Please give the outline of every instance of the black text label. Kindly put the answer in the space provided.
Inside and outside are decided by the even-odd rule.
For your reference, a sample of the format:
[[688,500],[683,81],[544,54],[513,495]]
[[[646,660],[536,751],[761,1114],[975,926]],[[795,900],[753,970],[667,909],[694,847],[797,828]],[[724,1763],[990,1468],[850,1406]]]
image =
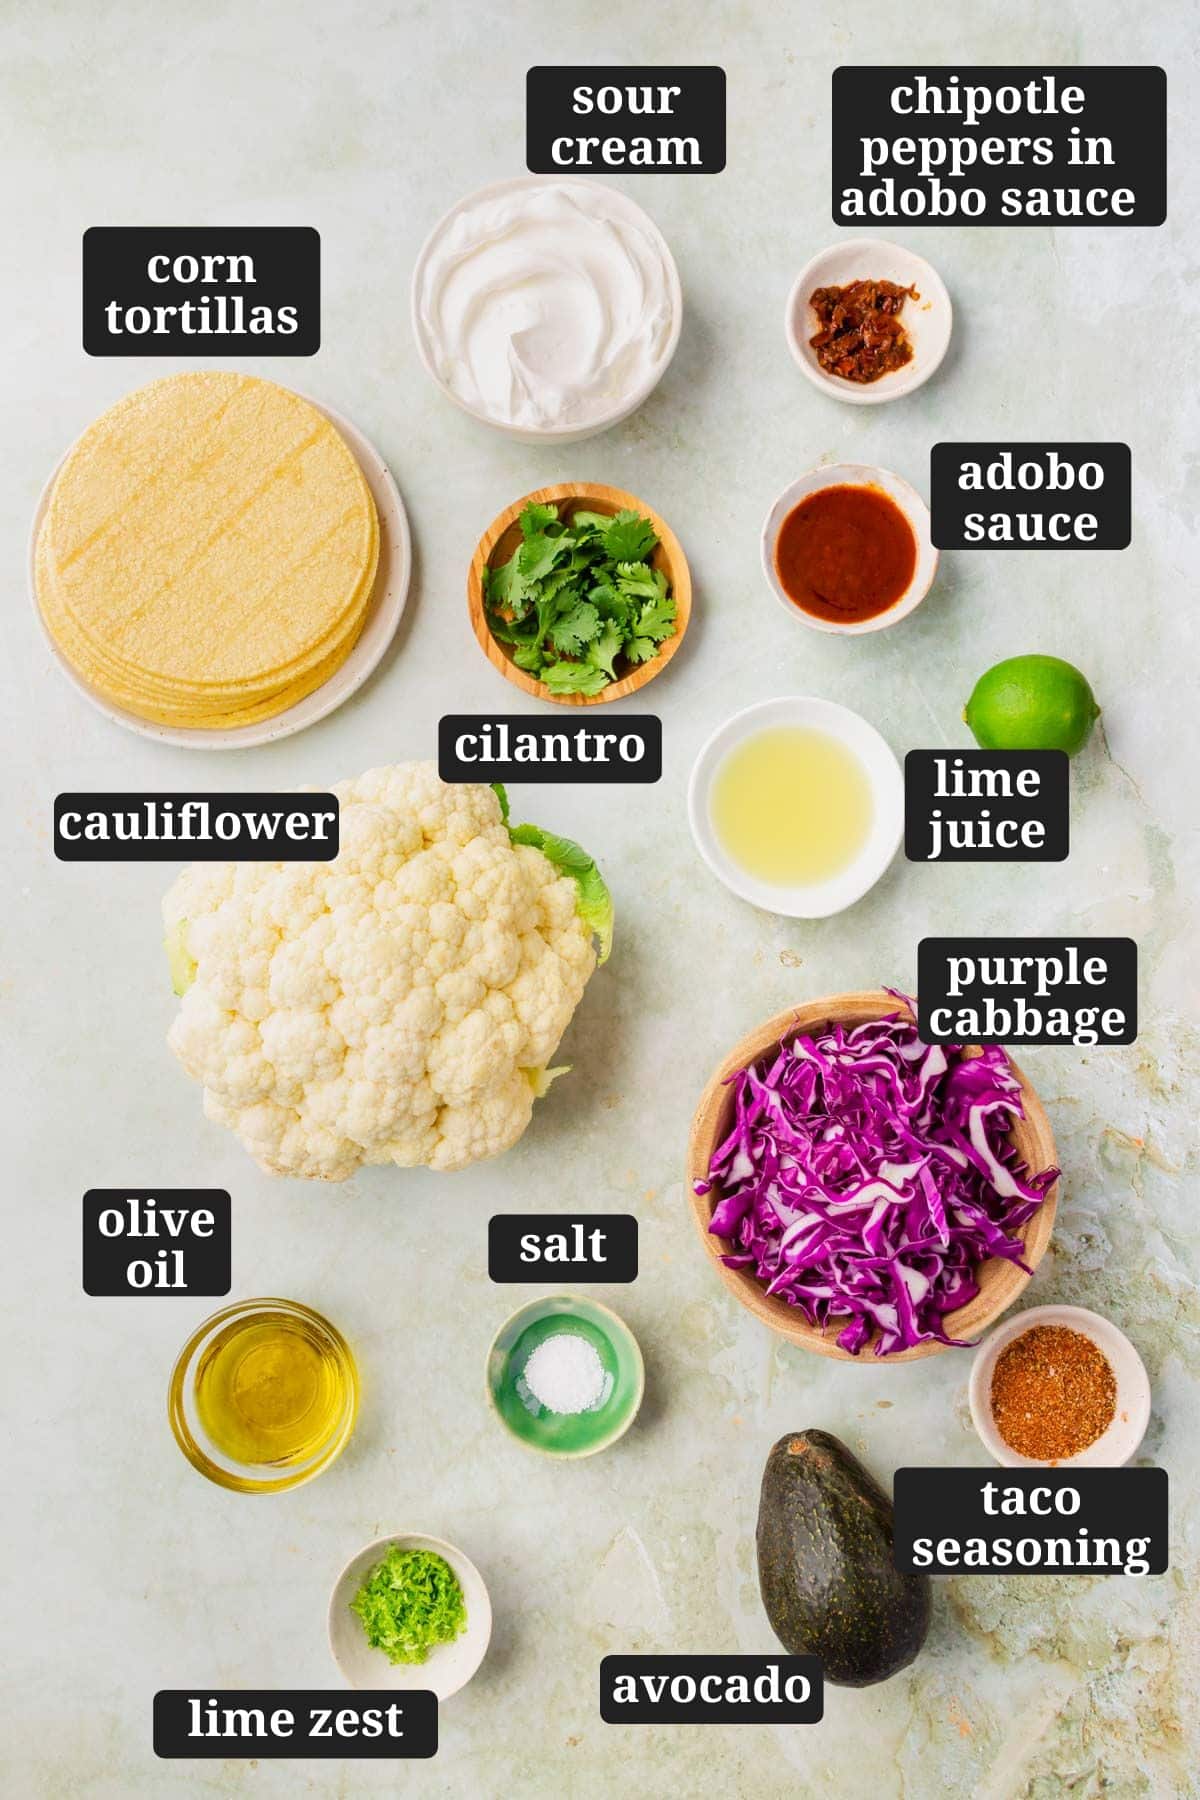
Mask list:
[[711,1723],[817,1723],[823,1715],[823,1687],[820,1660],[810,1656],[647,1656],[605,1656],[600,1668],[600,1713],[608,1724]]
[[1123,549],[1129,544],[1131,533],[1131,458],[1126,444],[944,443],[934,445],[931,454],[931,527],[934,544],[941,549]]
[[432,1690],[312,1690],[199,1690],[159,1690],[153,1702],[153,1748],[159,1758],[430,1758],[436,1753],[438,1742],[437,1700]]
[[1063,750],[1011,751],[977,749],[958,751],[912,750],[905,757],[905,850],[908,860],[944,862],[1001,861],[1061,861],[1069,851],[1069,758]]
[[90,1296],[173,1295],[223,1296],[231,1286],[231,1201],[224,1190],[123,1189],[119,1190],[90,1190],[83,1196],[83,1288]]
[[488,1266],[491,1281],[501,1283],[529,1281],[568,1272],[574,1281],[632,1282],[638,1273],[638,1226],[636,1218],[627,1214],[524,1215],[496,1215],[489,1221]]
[[83,237],[83,348],[92,356],[140,356],[220,353],[221,357],[310,356],[320,348],[320,237],[310,227],[92,227]]
[[544,722],[528,715],[479,716],[449,715],[439,720],[438,765],[442,781],[532,781],[551,783],[654,783],[662,773],[662,726],[656,715],[620,715],[611,725]]
[[330,861],[339,849],[339,805],[333,794],[285,792],[269,794],[61,794],[54,802],[54,848],[57,859],[72,862],[125,861]]
[[1133,1043],[1137,1034],[1137,946],[1130,938],[1094,938],[1073,939],[1033,938],[923,939],[918,948],[919,1033],[927,1042],[1073,1044],[1084,1047]]
[[838,224],[1097,225],[1160,225],[1166,217],[1166,75],[1158,67],[863,67],[840,67],[833,74],[833,218]]

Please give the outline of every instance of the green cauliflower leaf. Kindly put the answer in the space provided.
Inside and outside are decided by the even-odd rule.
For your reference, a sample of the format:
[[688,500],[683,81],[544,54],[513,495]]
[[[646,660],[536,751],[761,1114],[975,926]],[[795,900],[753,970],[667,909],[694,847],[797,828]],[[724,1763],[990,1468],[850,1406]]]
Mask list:
[[607,557],[618,564],[644,562],[658,542],[658,536],[650,521],[627,509],[623,509],[612,518],[603,534],[604,549]]
[[581,918],[598,940],[598,962],[604,964],[612,950],[614,915],[612,896],[593,858],[575,842],[532,825],[525,824],[510,828],[510,837],[514,843],[531,845],[541,851],[561,873],[571,875],[577,883],[577,908]]

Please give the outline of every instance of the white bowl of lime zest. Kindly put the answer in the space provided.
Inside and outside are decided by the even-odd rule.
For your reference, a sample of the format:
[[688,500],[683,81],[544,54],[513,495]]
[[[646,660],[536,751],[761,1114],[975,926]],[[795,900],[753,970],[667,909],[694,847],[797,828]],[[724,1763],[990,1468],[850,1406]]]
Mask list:
[[572,442],[602,431],[630,414],[650,393],[671,361],[680,333],[683,306],[678,274],[670,249],[651,219],[626,195],[592,182],[521,177],[491,185],[461,200],[433,229],[418,256],[412,288],[413,327],[421,360],[447,397],[472,416],[524,442]]

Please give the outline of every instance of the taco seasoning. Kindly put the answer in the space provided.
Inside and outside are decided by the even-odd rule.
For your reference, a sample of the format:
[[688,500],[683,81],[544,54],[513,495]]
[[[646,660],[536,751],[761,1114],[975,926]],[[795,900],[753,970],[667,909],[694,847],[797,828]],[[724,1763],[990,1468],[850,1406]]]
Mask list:
[[789,599],[803,611],[819,619],[841,625],[859,623],[885,613],[902,598],[912,582],[917,562],[917,538],[904,512],[881,487],[865,484],[838,484],[819,489],[803,498],[784,518],[774,546],[776,576]]
[[1115,1416],[1117,1385],[1110,1363],[1095,1343],[1084,1334],[1062,1326],[1038,1325],[1021,1334],[1000,1353],[992,1373],[991,1412],[1000,1437],[1017,1453],[1039,1463],[1055,1463],[1081,1453],[1105,1433]]

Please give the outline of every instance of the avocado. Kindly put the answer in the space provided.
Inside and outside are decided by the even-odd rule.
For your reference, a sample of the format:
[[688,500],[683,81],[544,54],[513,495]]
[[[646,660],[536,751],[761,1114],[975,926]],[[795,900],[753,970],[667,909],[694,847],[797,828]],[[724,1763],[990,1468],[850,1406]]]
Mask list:
[[819,1656],[828,1683],[862,1687],[887,1679],[912,1662],[926,1639],[930,1609],[930,1583],[926,1576],[898,1572],[893,1559],[893,1507],[878,1483],[836,1437],[817,1429],[786,1434],[772,1447],[763,1474],[757,1528],[757,1553],[761,1598],[773,1630],[788,1653]]

